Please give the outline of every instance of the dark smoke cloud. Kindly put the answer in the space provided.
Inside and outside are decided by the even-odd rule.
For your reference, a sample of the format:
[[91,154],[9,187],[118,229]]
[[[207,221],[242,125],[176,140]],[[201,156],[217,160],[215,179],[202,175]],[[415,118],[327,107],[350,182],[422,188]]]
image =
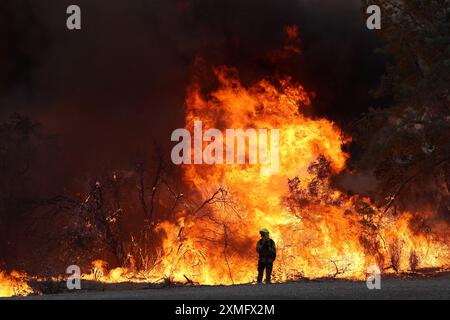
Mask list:
[[[368,90],[376,86],[383,71],[383,61],[372,53],[379,44],[373,34],[366,29],[358,1],[248,0],[244,1],[228,0],[203,1],[193,0],[163,1],[135,0],[131,1],[87,0],[68,1],[64,0],[11,0],[0,3],[2,46],[0,56],[0,116],[16,111],[29,115],[43,123],[48,130],[61,135],[66,156],[61,160],[68,169],[81,170],[91,167],[93,162],[102,164],[126,160],[130,153],[137,149],[149,148],[153,139],[168,147],[171,131],[183,125],[183,103],[186,87],[189,83],[195,58],[201,56],[210,64],[225,64],[238,67],[245,83],[273,73],[276,69],[263,55],[283,45],[283,27],[292,23],[299,26],[303,52],[301,56],[277,67],[280,72],[289,74],[303,83],[308,90],[317,92],[314,111],[343,123],[366,109],[373,102],[367,94]],[[77,3],[82,9],[82,30],[74,32],[66,30],[66,6]]]

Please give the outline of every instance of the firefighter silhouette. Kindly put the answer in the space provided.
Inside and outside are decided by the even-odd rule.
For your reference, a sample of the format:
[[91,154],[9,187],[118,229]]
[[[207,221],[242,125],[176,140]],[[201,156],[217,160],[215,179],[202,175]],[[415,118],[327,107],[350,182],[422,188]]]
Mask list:
[[273,263],[276,258],[276,248],[275,243],[269,236],[269,232],[267,229],[263,229],[260,231],[261,239],[257,243],[256,250],[259,254],[258,269],[258,276],[257,280],[259,284],[263,281],[264,269],[266,273],[265,283],[271,283],[271,276],[273,265]]

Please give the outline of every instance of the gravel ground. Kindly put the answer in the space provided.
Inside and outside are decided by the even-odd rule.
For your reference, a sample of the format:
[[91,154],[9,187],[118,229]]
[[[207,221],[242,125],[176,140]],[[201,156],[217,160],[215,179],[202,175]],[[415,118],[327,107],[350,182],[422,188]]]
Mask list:
[[258,300],[262,299],[273,300],[307,299],[429,299],[450,300],[450,272],[432,277],[406,278],[385,277],[381,281],[381,290],[368,290],[366,282],[342,280],[306,280],[281,284],[261,285],[252,284],[228,286],[169,286],[156,288],[141,284],[132,284],[110,285],[103,287],[103,291],[93,290],[80,290],[57,294],[52,294],[26,297],[25,299],[60,300],[80,299],[85,300],[107,300],[112,299],[131,300]]

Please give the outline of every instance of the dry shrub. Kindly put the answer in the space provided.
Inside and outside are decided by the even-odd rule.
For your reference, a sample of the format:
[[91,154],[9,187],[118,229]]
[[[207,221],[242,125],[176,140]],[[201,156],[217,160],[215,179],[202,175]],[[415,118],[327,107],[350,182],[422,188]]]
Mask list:
[[401,246],[398,240],[395,240],[390,246],[389,248],[391,264],[393,269],[398,273],[400,269],[401,252],[402,250]]

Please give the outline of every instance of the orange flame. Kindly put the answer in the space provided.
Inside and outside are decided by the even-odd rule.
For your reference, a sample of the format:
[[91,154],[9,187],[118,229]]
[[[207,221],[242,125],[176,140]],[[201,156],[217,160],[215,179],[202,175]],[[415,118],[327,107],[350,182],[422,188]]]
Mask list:
[[[307,204],[295,211],[287,205],[285,200],[293,183],[298,190],[308,189],[316,180],[311,164],[322,158],[329,164],[332,175],[344,170],[348,156],[340,147],[350,139],[345,137],[337,126],[325,119],[312,119],[302,115],[302,110],[311,105],[311,99],[302,86],[294,83],[288,78],[280,79],[275,85],[264,79],[250,88],[242,87],[236,69],[224,67],[214,69],[219,85],[218,89],[206,96],[202,95],[199,84],[195,82],[190,88],[186,102],[186,127],[191,127],[194,121],[202,121],[205,128],[243,128],[277,128],[280,132],[280,169],[278,173],[262,175],[258,165],[185,165],[185,182],[200,194],[202,199],[211,199],[207,209],[192,213],[179,212],[178,224],[166,222],[159,226],[167,235],[162,249],[165,254],[158,272],[180,281],[186,276],[195,281],[204,284],[226,284],[251,282],[255,280],[255,266],[257,258],[254,248],[260,228],[268,228],[277,244],[279,254],[275,266],[275,279],[281,281],[303,277],[315,278],[331,276],[363,279],[368,266],[380,265],[381,269],[389,267],[387,259],[393,260],[392,243],[399,243],[399,258],[393,262],[400,271],[408,271],[411,253],[415,254],[422,267],[438,267],[449,264],[447,239],[442,241],[414,233],[408,228],[411,215],[407,213],[398,216],[382,215],[371,205],[369,199],[361,199],[357,196],[349,197],[332,188],[326,180],[318,182],[318,192],[327,196],[311,198]],[[358,213],[358,203],[364,203],[372,212],[369,218]],[[366,238],[373,242],[367,245]],[[376,225],[377,233],[372,230]]]
[[27,278],[25,275],[15,271],[14,271],[9,275],[5,274],[4,272],[0,272],[0,297],[26,296],[33,293],[32,289],[27,283]]
[[[333,187],[327,177],[317,178],[321,173],[320,165],[327,167],[325,174],[336,175],[344,170],[349,155],[342,151],[342,145],[350,141],[334,123],[325,119],[305,117],[303,111],[311,106],[311,95],[299,84],[286,77],[273,82],[262,80],[249,87],[241,85],[236,68],[218,67],[213,71],[219,84],[217,89],[205,95],[196,81],[190,86],[186,100],[185,128],[191,128],[195,120],[202,121],[204,128],[231,129],[279,129],[280,169],[276,172],[261,174],[261,165],[239,164],[209,165],[184,165],[184,183],[197,193],[198,202],[196,211],[186,207],[178,211],[174,220],[161,222],[154,231],[163,235],[162,245],[157,250],[154,264],[149,269],[138,271],[122,268],[108,270],[106,262],[99,260],[93,261],[91,273],[83,275],[83,279],[107,282],[160,282],[166,280],[207,284],[232,284],[253,282],[256,277],[257,256],[255,248],[259,230],[267,227],[276,243],[278,252],[274,267],[274,280],[279,282],[303,277],[316,278],[333,276],[362,280],[369,266],[377,265],[386,272],[411,270],[412,266],[422,268],[447,268],[450,264],[448,226],[435,234],[423,234],[411,231],[410,226],[415,214],[407,212],[395,215],[388,213],[383,214],[366,199],[356,196],[349,197]],[[27,294],[32,292],[20,274],[6,275],[0,272],[0,297]],[[298,29],[288,27],[286,31],[291,42],[298,37]]]

